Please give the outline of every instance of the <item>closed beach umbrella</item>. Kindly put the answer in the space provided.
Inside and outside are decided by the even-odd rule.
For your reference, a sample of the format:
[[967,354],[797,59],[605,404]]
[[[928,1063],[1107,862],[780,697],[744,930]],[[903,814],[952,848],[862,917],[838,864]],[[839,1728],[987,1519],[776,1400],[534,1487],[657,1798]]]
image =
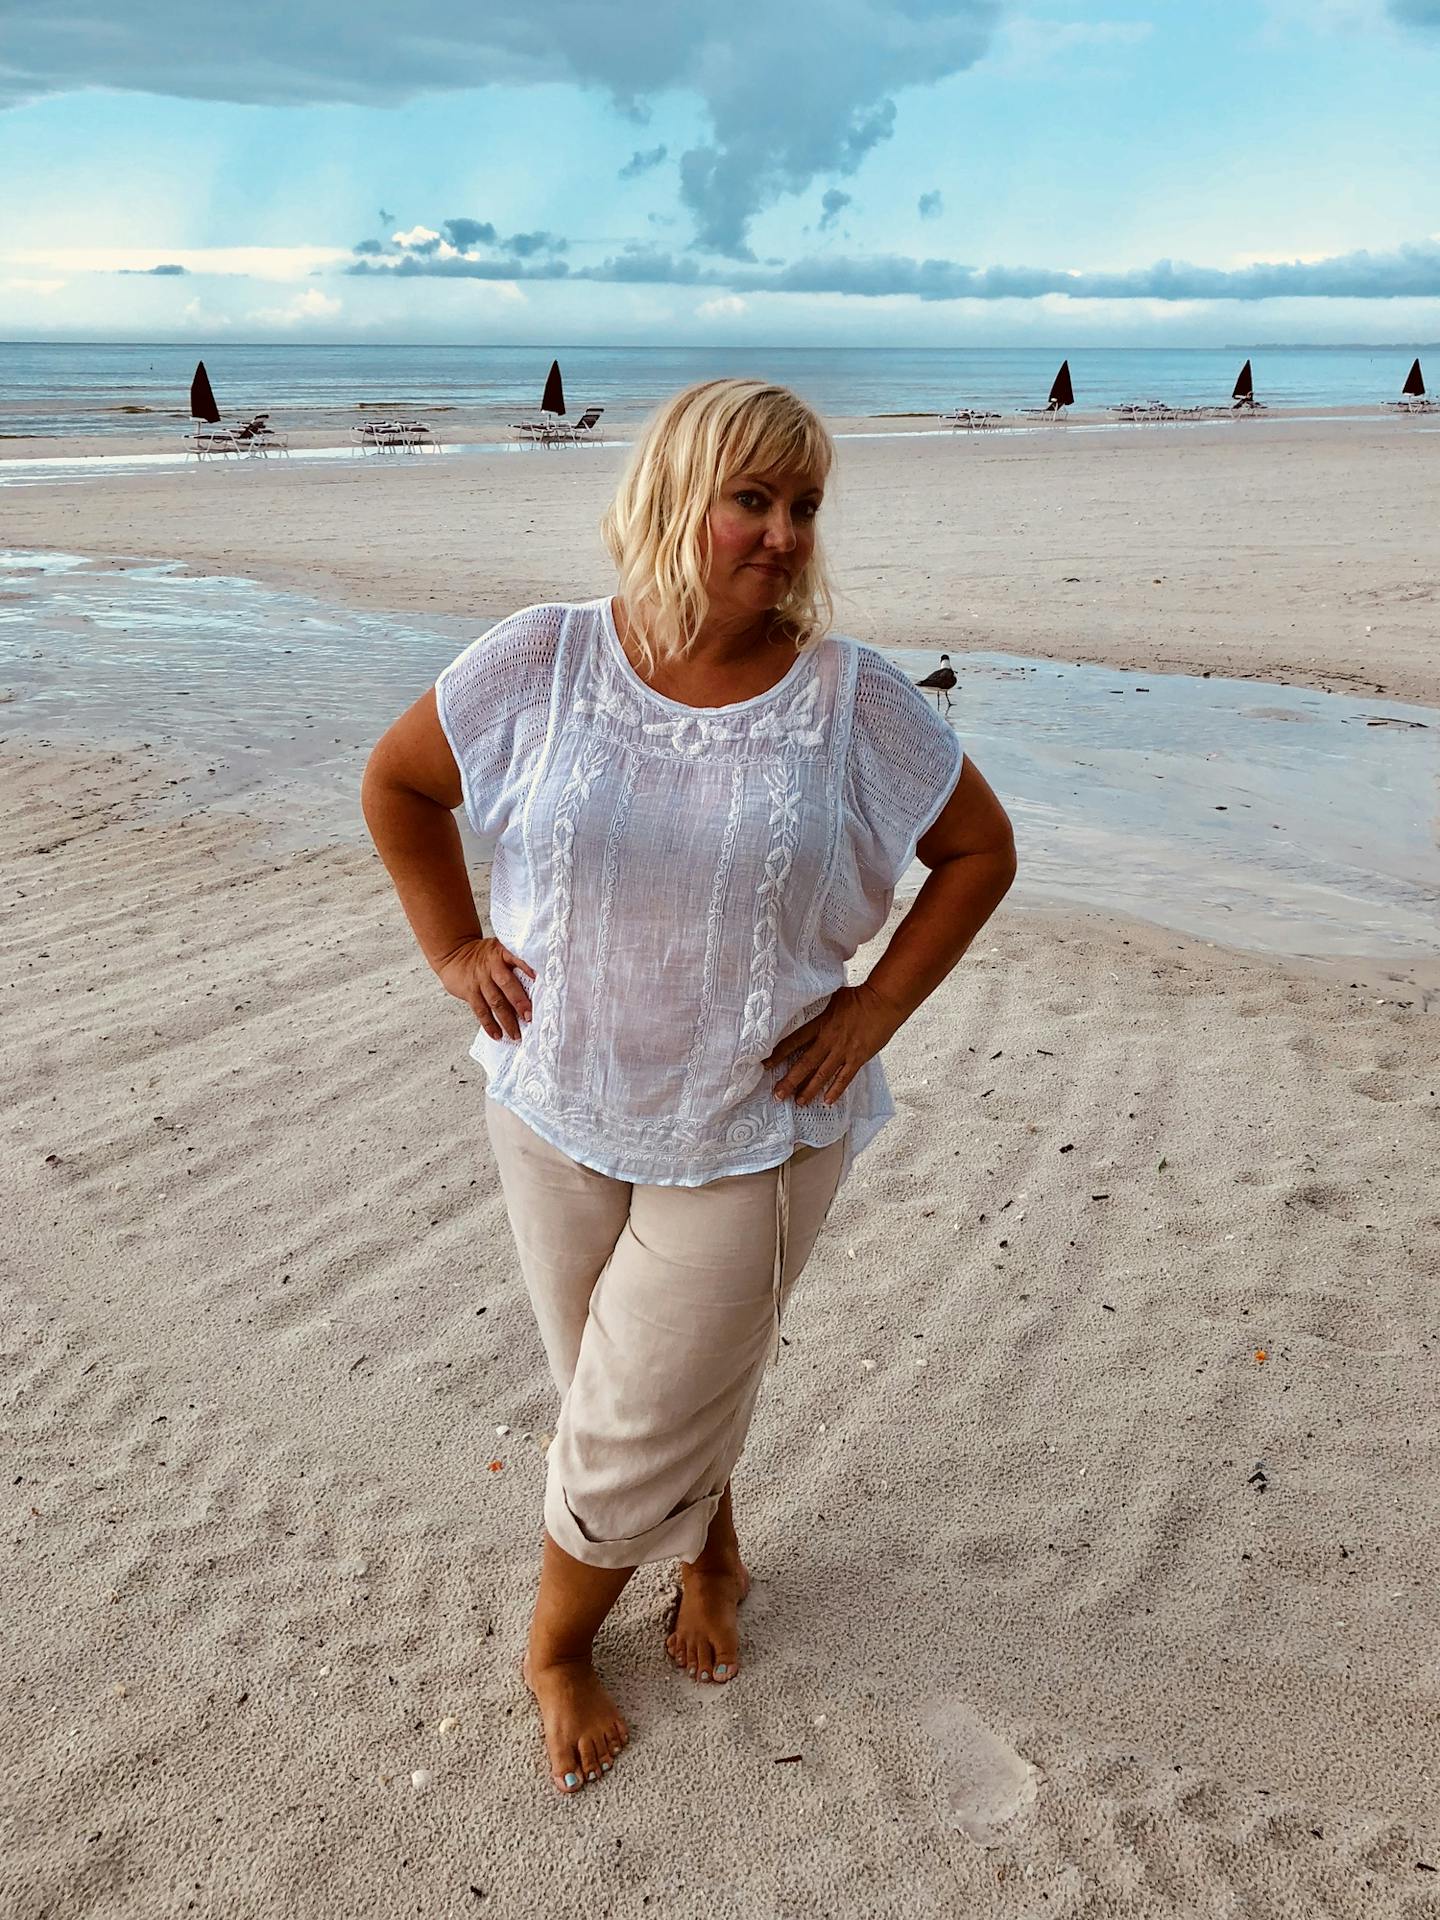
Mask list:
[[561,416],[567,412],[560,369],[557,359],[552,364],[547,378],[541,403],[541,411]]
[[197,366],[191,385],[190,396],[190,410],[193,417],[212,424],[218,424],[221,417],[204,363],[200,361]]
[[1247,357],[1232,391],[1232,399],[1253,399],[1253,378],[1251,362]]
[[1420,363],[1418,356],[1413,362],[1402,389],[1404,395],[1418,398],[1424,397],[1425,389]]
[[1074,395],[1067,358],[1062,364],[1051,387],[1049,401],[1052,406],[1071,406],[1074,402]]

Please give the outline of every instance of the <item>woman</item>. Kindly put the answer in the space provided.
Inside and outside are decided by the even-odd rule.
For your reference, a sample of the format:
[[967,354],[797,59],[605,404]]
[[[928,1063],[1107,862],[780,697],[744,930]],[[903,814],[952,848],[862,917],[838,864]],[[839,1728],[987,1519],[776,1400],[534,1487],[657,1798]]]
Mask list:
[[[609,1771],[628,1730],[592,1666],[592,1640],[637,1564],[679,1557],[683,1592],[667,1651],[698,1681],[726,1683],[738,1670],[736,1608],[750,1586],[736,1536],[730,1483],[766,1369],[779,1356],[779,1316],[849,1165],[893,1113],[878,1053],[954,966],[1010,887],[1016,866],[1009,820],[949,728],[880,653],[828,633],[831,602],[815,528],[834,449],[819,419],[790,392],[754,381],[724,380],[689,388],[663,406],[640,438],[602,529],[619,574],[616,596],[518,612],[468,648],[378,743],[365,773],[364,814],[426,960],[481,1024],[472,1052],[487,1070],[487,1121],[525,1280],[562,1406],[548,1457],[542,1573],[522,1674],[539,1703],[554,1783],[571,1793]],[[897,881],[917,855],[931,874],[865,983],[846,985],[845,962],[884,925]],[[490,889],[495,936],[482,934],[453,813],[462,802],[475,832],[496,838]]]

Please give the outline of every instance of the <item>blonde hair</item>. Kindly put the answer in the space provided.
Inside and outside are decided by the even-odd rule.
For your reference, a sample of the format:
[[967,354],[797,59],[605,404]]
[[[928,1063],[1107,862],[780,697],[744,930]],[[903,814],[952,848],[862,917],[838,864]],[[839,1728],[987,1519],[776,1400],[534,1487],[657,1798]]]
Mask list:
[[[754,379],[718,379],[688,387],[664,403],[643,428],[615,496],[601,521],[601,533],[618,570],[618,591],[631,617],[632,635],[650,671],[665,657],[686,656],[709,608],[705,586],[707,517],[727,481],[741,473],[803,475],[824,483],[834,459],[834,444],[819,417],[790,390]],[[808,560],[773,613],[771,632],[791,638],[798,653],[821,642],[833,619],[833,594],[818,539]]]

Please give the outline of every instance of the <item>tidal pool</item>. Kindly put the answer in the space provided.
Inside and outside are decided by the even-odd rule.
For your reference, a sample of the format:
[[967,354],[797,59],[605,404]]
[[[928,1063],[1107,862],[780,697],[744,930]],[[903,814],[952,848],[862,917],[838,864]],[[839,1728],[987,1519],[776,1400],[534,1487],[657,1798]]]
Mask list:
[[[958,651],[949,719],[1015,820],[1022,869],[1013,900],[1112,909],[1237,947],[1309,959],[1362,956],[1398,963],[1434,961],[1440,941],[1440,710],[1251,681],[1146,673]],[[467,641],[509,609],[477,609],[474,619],[402,619],[359,612],[234,577],[190,577],[169,563],[92,561],[61,554],[0,554],[0,722],[11,737],[149,745],[188,756],[194,771],[170,804],[190,805],[186,790],[264,821],[271,844],[300,845],[320,834],[362,836],[357,785],[375,737]],[[898,649],[892,655],[916,680],[936,666],[938,654]]]

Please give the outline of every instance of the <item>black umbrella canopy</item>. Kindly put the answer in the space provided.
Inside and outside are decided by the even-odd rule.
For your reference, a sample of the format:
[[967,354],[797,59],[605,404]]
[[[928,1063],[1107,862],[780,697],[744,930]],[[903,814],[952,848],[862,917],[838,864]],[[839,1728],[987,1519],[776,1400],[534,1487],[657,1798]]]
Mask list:
[[1251,362],[1248,357],[1242,368],[1232,391],[1232,398],[1236,399],[1247,398],[1253,398],[1253,378]]
[[1425,389],[1420,363],[1418,356],[1413,362],[1402,389],[1403,394],[1414,397],[1424,397]]
[[197,366],[190,388],[190,410],[193,417],[212,424],[218,424],[221,417],[204,363],[200,361]]
[[1062,364],[1051,387],[1049,398],[1051,404],[1059,406],[1069,406],[1074,404],[1074,395],[1067,358]]
[[557,359],[552,364],[547,378],[541,403],[542,411],[562,416],[567,412],[560,368]]

